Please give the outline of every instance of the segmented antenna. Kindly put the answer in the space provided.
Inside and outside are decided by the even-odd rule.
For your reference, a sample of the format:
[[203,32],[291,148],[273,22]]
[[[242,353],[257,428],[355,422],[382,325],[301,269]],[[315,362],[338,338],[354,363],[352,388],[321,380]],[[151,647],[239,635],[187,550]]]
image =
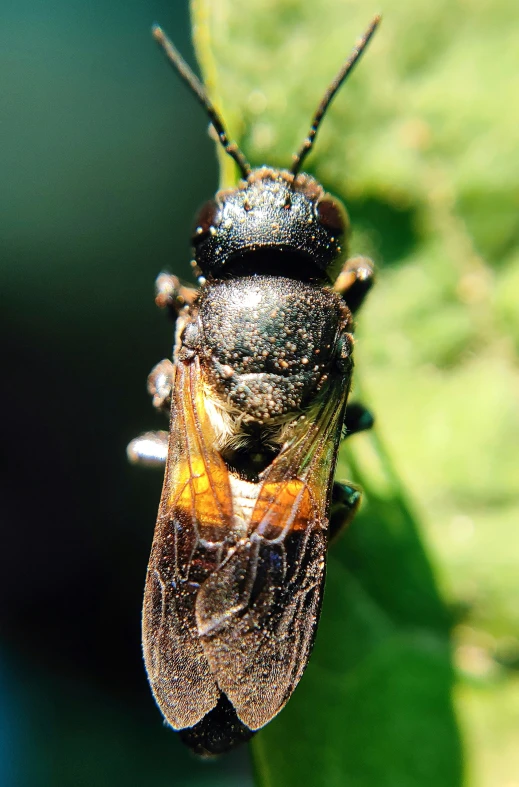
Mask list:
[[221,143],[226,152],[235,160],[245,180],[251,172],[251,166],[236,143],[230,141],[221,117],[210,100],[202,84],[182,57],[159,25],[154,25],[152,29],[153,36],[163,50],[169,62],[195,95],[200,103],[205,109]]
[[318,130],[321,122],[332,100],[339,89],[358,61],[377,28],[381,20],[381,15],[376,15],[373,19],[363,36],[358,40],[352,52],[337,75],[328,88],[313,118],[309,133],[298,152],[293,157],[293,163],[290,171],[295,175],[300,171],[304,160],[312,148]]

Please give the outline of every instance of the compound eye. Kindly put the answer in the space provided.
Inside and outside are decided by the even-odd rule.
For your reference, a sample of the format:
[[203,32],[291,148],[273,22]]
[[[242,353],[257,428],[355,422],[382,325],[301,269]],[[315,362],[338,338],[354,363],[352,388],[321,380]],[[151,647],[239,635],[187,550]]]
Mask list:
[[204,204],[197,215],[192,240],[195,245],[205,239],[211,231],[214,226],[218,211],[218,205],[213,199]]
[[327,195],[316,204],[316,211],[319,222],[324,227],[335,234],[340,235],[344,234],[348,226],[348,220],[346,211],[340,202]]

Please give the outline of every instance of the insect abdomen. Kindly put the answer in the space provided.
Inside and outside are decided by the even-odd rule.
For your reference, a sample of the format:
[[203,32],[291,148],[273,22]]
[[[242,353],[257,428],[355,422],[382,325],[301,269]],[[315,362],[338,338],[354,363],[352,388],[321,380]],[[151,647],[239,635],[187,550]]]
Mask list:
[[195,754],[208,757],[226,752],[238,745],[247,741],[254,735],[254,731],[250,729],[240,721],[234,708],[223,692],[216,706],[197,724],[193,727],[181,730],[179,734],[184,743],[190,747]]

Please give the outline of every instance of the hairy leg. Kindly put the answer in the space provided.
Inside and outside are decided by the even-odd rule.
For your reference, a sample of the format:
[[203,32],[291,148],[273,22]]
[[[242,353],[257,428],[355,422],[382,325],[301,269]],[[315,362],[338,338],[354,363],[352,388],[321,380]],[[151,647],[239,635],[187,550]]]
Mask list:
[[[330,511],[330,526],[329,536],[330,540],[336,538],[352,521],[360,504],[362,493],[354,484],[335,481],[332,488],[332,497]],[[344,422],[344,430],[346,439],[362,431],[370,429],[373,425],[374,419],[371,413],[360,403],[352,402],[347,405]]]
[[166,461],[168,449],[168,442],[169,434],[165,431],[156,431],[143,434],[131,441],[127,448],[127,455],[130,462],[137,465],[152,467],[163,467]]
[[171,402],[171,396],[175,371],[175,365],[171,360],[166,358],[161,361],[153,368],[148,377],[147,384],[147,389],[152,398],[152,403],[155,408],[169,414]]
[[172,319],[175,320],[180,312],[187,306],[192,306],[198,295],[198,289],[186,286],[181,283],[177,276],[163,272],[160,273],[155,282],[155,292],[156,290],[155,302],[159,308],[167,309]]
[[372,261],[368,257],[357,256],[346,261],[341,272],[334,283],[334,288],[344,299],[351,312],[355,314],[362,304],[367,294],[371,288],[374,282],[374,266]]

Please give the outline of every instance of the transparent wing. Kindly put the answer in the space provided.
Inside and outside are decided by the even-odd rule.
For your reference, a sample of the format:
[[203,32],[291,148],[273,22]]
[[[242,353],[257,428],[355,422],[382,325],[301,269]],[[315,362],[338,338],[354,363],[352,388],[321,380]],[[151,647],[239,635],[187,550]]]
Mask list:
[[347,380],[341,379],[329,387],[315,422],[300,421],[290,442],[264,473],[247,537],[238,541],[218,568],[208,577],[199,590],[196,603],[196,619],[207,662],[221,690],[227,695],[242,722],[252,729],[258,729],[278,713],[290,697],[305,669],[312,647],[320,611],[324,581],[330,494],[348,391]]
[[143,650],[148,677],[156,700],[168,722],[176,729],[193,726],[217,704],[220,693],[200,640],[195,617],[195,605],[200,586],[222,562],[233,539],[232,530],[232,501],[227,470],[224,463],[214,446],[213,431],[202,405],[202,386],[198,360],[188,365],[180,362],[176,369],[172,400],[171,426],[165,478],[148,569],[143,610]]

